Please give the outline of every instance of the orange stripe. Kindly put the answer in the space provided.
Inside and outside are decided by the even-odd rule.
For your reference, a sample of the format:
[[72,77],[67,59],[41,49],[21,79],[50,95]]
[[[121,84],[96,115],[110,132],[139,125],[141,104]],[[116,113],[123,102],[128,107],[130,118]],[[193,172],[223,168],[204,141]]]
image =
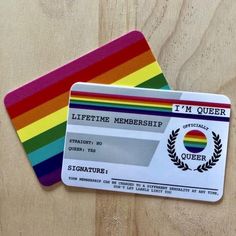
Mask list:
[[28,111],[12,119],[12,121],[16,129],[17,130],[18,130],[33,122],[46,116],[47,115],[52,113],[62,108],[63,107],[67,106],[68,102],[69,91],[67,92],[62,94]]
[[113,69],[102,74],[90,80],[89,82],[93,83],[110,84],[141,68],[155,61],[155,59],[152,54],[150,50],[147,51],[137,56],[131,60],[118,66]]
[[[20,129],[33,122],[64,107],[68,104],[68,91],[28,111],[12,119],[12,121],[16,129],[16,130]],[[98,76],[88,82],[108,84],[112,83],[137,70],[149,64],[155,60],[150,50],[145,52],[138,56],[114,68],[103,74]]]
[[206,138],[202,136],[198,135],[186,135],[185,137],[189,138],[193,138],[201,140],[206,140]]
[[120,102],[122,105],[122,102],[127,102],[135,104],[138,103],[154,105],[173,106],[172,105],[172,103],[161,102],[149,101],[139,100],[135,100],[119,98],[115,98],[113,97],[110,99],[97,96],[93,96],[81,95],[74,95],[70,97],[71,100],[75,99],[76,100],[80,100],[80,98],[83,102],[83,99],[98,100],[103,101],[101,102],[112,101]]

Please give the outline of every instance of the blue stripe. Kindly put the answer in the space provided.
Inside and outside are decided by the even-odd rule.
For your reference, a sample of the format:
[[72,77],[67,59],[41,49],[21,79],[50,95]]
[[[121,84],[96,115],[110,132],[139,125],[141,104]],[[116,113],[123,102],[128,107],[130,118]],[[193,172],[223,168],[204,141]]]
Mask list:
[[158,89],[168,90],[172,89],[168,86],[170,85],[166,85]]
[[62,137],[50,143],[28,154],[29,161],[31,162],[32,166],[39,164],[39,163],[44,161],[57,154],[63,151],[64,143],[64,137]]
[[229,122],[229,118],[227,117],[223,117],[205,116],[201,115],[185,114],[175,113],[163,111],[144,110],[125,108],[105,107],[93,105],[89,105],[75,104],[70,103],[69,107],[72,108],[85,109],[92,110],[109,111],[113,112],[130,113],[137,114],[152,115],[170,117],[185,118],[196,119],[211,120],[220,121]]
[[188,146],[184,147],[189,151],[193,153],[197,153],[203,151],[204,149],[205,148],[193,147],[186,147]]
[[47,174],[49,174],[55,170],[56,170],[62,167],[63,152],[60,153],[38,164],[34,166],[33,167],[34,170],[38,178],[43,176]]

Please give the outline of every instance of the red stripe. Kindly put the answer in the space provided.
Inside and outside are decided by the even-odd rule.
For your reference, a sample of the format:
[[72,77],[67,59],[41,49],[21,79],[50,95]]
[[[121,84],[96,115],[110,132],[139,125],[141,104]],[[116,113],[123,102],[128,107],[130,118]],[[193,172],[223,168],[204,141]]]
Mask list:
[[187,136],[191,135],[192,136],[196,136],[205,138],[205,135],[201,132],[197,130],[193,130],[189,132],[185,135]]
[[195,135],[191,135],[187,134],[188,135],[185,135],[184,139],[189,138],[193,138],[201,140],[206,140],[206,137],[204,136]]
[[169,103],[169,105],[176,104],[191,105],[204,106],[213,107],[226,108],[230,108],[230,104],[221,103],[215,103],[195,101],[185,100],[165,99],[160,98],[142,97],[137,96],[117,95],[113,94],[93,93],[85,92],[75,91],[71,91],[71,96],[75,96],[92,97],[98,97],[103,98],[123,100],[127,99],[129,100],[133,100],[137,102],[148,101],[152,102]]
[[145,40],[146,39],[142,39],[130,46],[120,51],[89,67],[83,70],[79,71],[71,76],[65,78],[57,83],[47,87],[39,92],[32,95],[32,96],[25,99],[9,107],[8,108],[8,112],[11,118],[13,118],[41,104],[69,90],[72,85],[76,82],[86,82],[99,75],[115,67],[148,50],[149,50],[149,47]]
[[72,75],[77,72],[90,66],[123,49],[128,47],[138,41],[144,38],[143,34],[138,31],[131,31],[131,32],[120,37],[82,56],[52,71],[47,74],[40,77],[22,86],[7,94],[4,99],[4,102],[7,108],[8,107],[28,97],[29,97],[47,87],[50,85],[54,84],[63,79]]

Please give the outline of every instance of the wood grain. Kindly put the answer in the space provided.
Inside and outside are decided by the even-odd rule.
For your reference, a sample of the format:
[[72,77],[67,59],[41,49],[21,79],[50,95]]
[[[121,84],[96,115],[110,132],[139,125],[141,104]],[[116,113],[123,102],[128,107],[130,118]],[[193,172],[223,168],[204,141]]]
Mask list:
[[48,190],[40,187],[25,156],[24,152],[16,136],[2,103],[0,107],[1,116],[0,121],[0,235],[118,235],[228,235],[236,235],[236,176],[235,141],[236,121],[235,117],[236,101],[236,1],[230,0],[187,0],[178,0],[174,1],[162,0],[108,0],[97,1],[93,0],[50,0],[21,1],[6,0],[0,2],[0,28],[1,32],[0,51],[0,64],[1,78],[0,95],[1,101],[8,91],[45,73],[130,30],[139,29],[144,33],[168,80],[173,89],[207,92],[223,93],[231,98],[233,111],[231,125],[225,187],[225,192],[223,200],[215,204],[170,199],[129,194],[117,193],[69,188],[59,184]]

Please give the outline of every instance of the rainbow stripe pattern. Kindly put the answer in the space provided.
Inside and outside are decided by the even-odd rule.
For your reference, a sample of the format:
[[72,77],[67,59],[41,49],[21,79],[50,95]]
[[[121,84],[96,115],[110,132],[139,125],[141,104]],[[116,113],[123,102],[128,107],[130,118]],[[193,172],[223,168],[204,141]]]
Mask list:
[[188,132],[187,132],[184,137],[184,145],[186,149],[190,152],[194,153],[198,153],[204,150],[207,144],[207,139],[204,133],[198,130],[192,130]]
[[41,184],[45,186],[49,186],[58,182],[61,180],[61,171],[66,124],[66,120],[68,105],[68,100],[70,87],[76,82],[87,82],[94,83],[124,85],[133,87],[137,87],[169,89],[167,82],[144,37],[139,31],[133,31],[61,67],[7,94],[4,101],[13,125],[22,143],[29,160]]
[[[224,104],[208,102],[192,101],[188,100],[170,99],[154,97],[146,97],[126,95],[114,94],[109,94],[97,92],[92,92],[76,91],[72,90],[70,96],[69,107],[71,108],[93,110],[105,111],[125,113],[129,113],[161,116],[170,117],[185,118],[194,119],[211,120],[227,122],[229,121],[229,117],[225,117],[205,115],[194,114],[188,113],[177,113],[173,111],[173,105],[176,104],[190,105],[201,106],[213,107],[226,108],[230,108],[230,104]],[[171,99],[171,91],[169,95]]]
[[108,94],[92,93],[76,91],[71,91],[70,100],[69,104],[70,108],[78,108],[85,109],[100,110],[116,112],[134,113],[139,114],[153,114],[163,112],[172,112],[172,104],[170,101],[166,100],[143,97],[130,96],[122,95]]

